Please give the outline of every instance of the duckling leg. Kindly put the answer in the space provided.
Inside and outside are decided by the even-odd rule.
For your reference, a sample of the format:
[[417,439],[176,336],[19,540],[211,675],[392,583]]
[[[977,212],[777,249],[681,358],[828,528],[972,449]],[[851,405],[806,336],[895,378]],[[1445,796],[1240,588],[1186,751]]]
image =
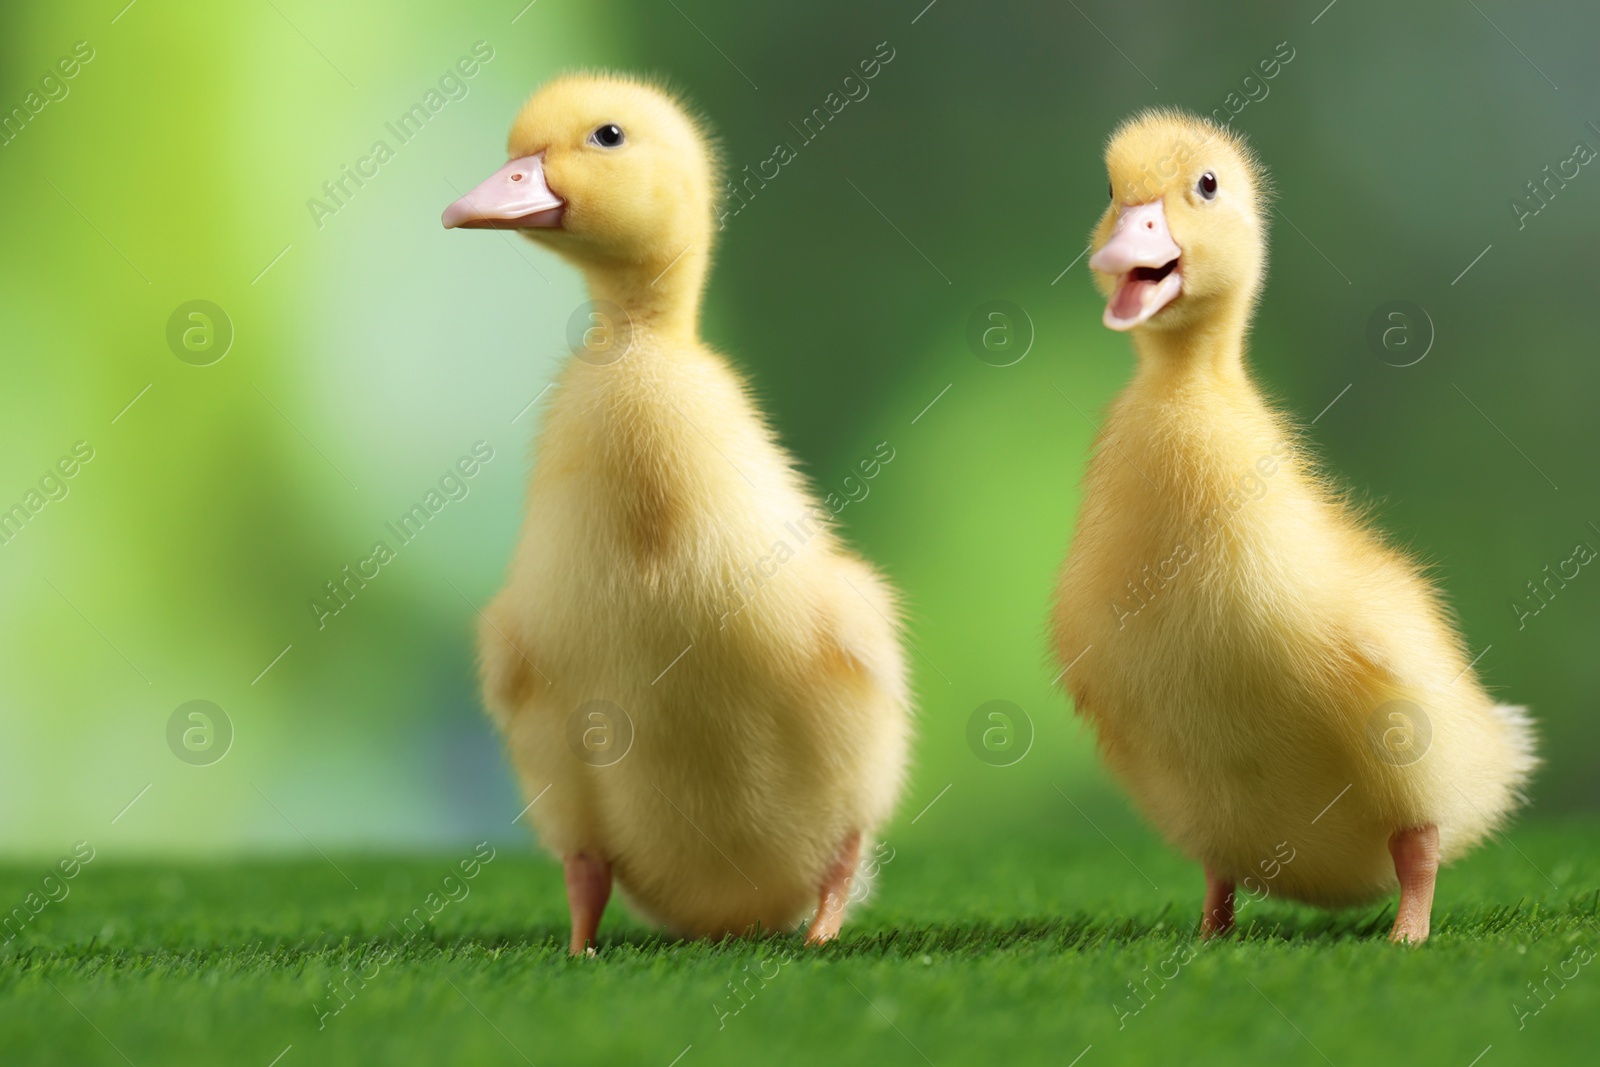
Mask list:
[[1202,937],[1211,937],[1226,933],[1234,925],[1235,883],[1231,878],[1225,878],[1207,866],[1205,870],[1206,892],[1200,931]]
[[1437,825],[1429,824],[1421,827],[1398,831],[1390,838],[1389,845],[1400,886],[1400,898],[1395,922],[1389,940],[1398,943],[1419,943],[1429,938],[1431,911],[1439,859],[1439,837]]
[[597,929],[612,890],[612,874],[609,862],[586,853],[579,853],[564,859],[564,875],[571,919],[571,937],[569,951],[571,955],[580,956],[593,951],[591,946],[595,940]]
[[839,933],[848,898],[851,880],[857,867],[861,838],[859,830],[848,834],[841,844],[821,884],[818,911],[806,935],[806,944],[821,944],[833,939]]

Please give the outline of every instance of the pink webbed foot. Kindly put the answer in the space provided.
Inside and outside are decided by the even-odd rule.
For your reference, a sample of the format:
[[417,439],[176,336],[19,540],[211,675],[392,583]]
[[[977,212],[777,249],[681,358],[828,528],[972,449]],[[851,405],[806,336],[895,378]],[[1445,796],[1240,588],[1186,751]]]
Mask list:
[[817,913],[806,934],[806,944],[822,944],[836,937],[840,931],[850,889],[850,884],[857,866],[861,840],[860,831],[849,833],[841,844],[822,882]]
[[1437,825],[1430,825],[1398,831],[1390,838],[1389,845],[1400,887],[1400,898],[1395,922],[1389,940],[1396,943],[1419,944],[1429,937],[1432,905],[1439,859],[1439,837]]
[[1202,937],[1208,938],[1224,934],[1234,926],[1235,884],[1231,878],[1224,878],[1208,867],[1205,872],[1206,890],[1200,932]]
[[569,947],[570,955],[581,956],[592,952],[598,926],[609,898],[612,886],[612,874],[609,862],[585,853],[579,853],[564,859],[564,875],[571,919],[571,938]]

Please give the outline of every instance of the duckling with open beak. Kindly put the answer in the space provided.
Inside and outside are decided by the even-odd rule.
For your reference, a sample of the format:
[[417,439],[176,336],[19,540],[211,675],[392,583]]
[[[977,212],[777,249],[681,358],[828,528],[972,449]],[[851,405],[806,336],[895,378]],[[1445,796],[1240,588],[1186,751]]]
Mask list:
[[1093,724],[1106,761],[1153,824],[1206,871],[1201,931],[1218,933],[1233,924],[1235,887],[1331,907],[1354,905],[1400,890],[1392,940],[1415,943],[1428,938],[1437,868],[1464,854],[1510,817],[1535,766],[1532,729],[1522,708],[1497,704],[1484,689],[1441,597],[1419,566],[1386,543],[1317,469],[1289,418],[1265,401],[1245,365],[1245,335],[1266,271],[1266,178],[1238,134],[1180,112],[1154,110],[1129,120],[1113,135],[1106,152],[1112,199],[1093,231],[1091,266],[1106,302],[1104,325],[1131,334],[1138,370],[1102,422],[1053,612],[1054,645],[1077,710]]

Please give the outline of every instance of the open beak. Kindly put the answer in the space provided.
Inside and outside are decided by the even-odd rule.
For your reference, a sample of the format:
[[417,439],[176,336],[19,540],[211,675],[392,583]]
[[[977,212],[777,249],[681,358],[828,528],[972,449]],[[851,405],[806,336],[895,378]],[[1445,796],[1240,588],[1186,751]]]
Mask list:
[[444,211],[442,221],[445,228],[490,228],[501,229],[560,228],[564,202],[551,191],[544,178],[543,152],[512,160]]
[[1112,330],[1127,331],[1148,320],[1180,294],[1182,287],[1180,264],[1181,250],[1171,237],[1164,214],[1163,200],[1159,199],[1147,203],[1122,208],[1112,236],[1089,260],[1091,269],[1120,277],[1119,286],[1104,310],[1103,323]]

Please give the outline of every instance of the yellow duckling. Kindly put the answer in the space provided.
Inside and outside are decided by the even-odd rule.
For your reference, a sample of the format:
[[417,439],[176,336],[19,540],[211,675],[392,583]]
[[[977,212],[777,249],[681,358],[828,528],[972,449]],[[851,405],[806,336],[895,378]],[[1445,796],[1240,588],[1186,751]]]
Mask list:
[[1535,763],[1531,727],[1521,708],[1497,706],[1480,684],[1441,599],[1416,565],[1383,542],[1318,473],[1288,420],[1265,401],[1245,370],[1243,339],[1266,272],[1265,176],[1236,134],[1182,113],[1154,110],[1131,119],[1113,135],[1106,153],[1112,201],[1093,233],[1090,265],[1107,300],[1104,323],[1132,334],[1139,369],[1104,420],[1086,478],[1084,504],[1057,593],[1052,633],[1077,709],[1094,723],[1105,759],[1155,826],[1206,870],[1202,931],[1214,934],[1232,925],[1235,886],[1331,907],[1356,904],[1401,889],[1391,940],[1418,942],[1427,938],[1437,866],[1466,852],[1509,816]]
[[574,955],[592,945],[614,878],[640,913],[682,936],[713,936],[792,928],[814,907],[809,942],[836,936],[862,847],[890,814],[902,783],[909,733],[909,706],[894,595],[876,571],[845,549],[730,366],[698,340],[698,312],[713,245],[713,159],[703,132],[676,101],[649,84],[613,76],[579,75],[556,79],[536,93],[514,121],[507,165],[444,212],[444,225],[519,229],[583,270],[594,305],[582,346],[564,368],[546,413],[521,536],[505,587],[486,611],[480,639],[484,698],[508,745],[542,843],[564,863]]

